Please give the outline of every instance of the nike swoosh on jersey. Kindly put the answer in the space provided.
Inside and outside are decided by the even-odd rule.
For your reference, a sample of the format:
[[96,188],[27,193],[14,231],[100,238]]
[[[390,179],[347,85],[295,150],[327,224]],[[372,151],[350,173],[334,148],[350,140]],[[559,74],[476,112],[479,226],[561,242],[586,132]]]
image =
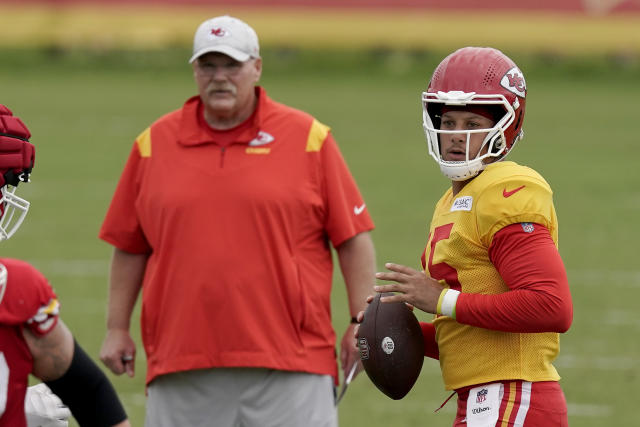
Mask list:
[[526,187],[523,184],[522,186],[510,191],[507,191],[505,187],[505,189],[503,189],[503,197],[507,198],[511,196],[520,190]]
[[364,211],[366,204],[362,204],[361,206],[354,206],[354,213],[355,215],[359,215]]

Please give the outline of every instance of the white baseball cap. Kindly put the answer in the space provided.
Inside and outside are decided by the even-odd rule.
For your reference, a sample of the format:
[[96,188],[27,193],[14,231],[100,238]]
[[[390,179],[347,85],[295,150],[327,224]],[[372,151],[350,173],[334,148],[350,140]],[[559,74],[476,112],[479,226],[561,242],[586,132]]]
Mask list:
[[219,52],[229,56],[237,61],[244,62],[252,58],[259,58],[259,44],[257,34],[250,26],[240,19],[226,15],[213,18],[203,22],[195,32],[193,50],[193,54],[189,61],[191,63],[203,54],[211,52]]

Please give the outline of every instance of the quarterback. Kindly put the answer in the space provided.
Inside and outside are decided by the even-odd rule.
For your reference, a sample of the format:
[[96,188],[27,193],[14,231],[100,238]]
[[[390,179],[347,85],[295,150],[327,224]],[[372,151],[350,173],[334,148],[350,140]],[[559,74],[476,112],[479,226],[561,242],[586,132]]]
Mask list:
[[524,75],[512,60],[496,49],[467,47],[453,52],[438,65],[422,97],[424,130],[430,154],[438,164],[442,173],[451,181],[451,186],[436,204],[422,258],[423,272],[391,262],[384,265],[389,271],[376,273],[377,279],[389,282],[375,287],[376,292],[396,292],[382,301],[403,301],[435,316],[433,323],[421,323],[426,345],[426,356],[439,359],[445,387],[458,393],[458,407],[454,426],[568,426],[566,403],[553,362],[559,352],[559,334],[568,330],[572,322],[573,310],[566,272],[557,248],[558,224],[550,186],[541,175],[532,169],[504,159],[522,135],[527,91]]
[[[126,427],[130,426],[123,408],[107,378],[77,343],[69,330],[59,318],[59,302],[46,278],[37,270],[26,262],[9,258],[0,258],[0,427],[65,427],[71,412],[81,426],[109,426]],[[35,158],[35,147],[29,142],[30,132],[21,120],[16,117],[4,105],[0,105],[0,242],[10,238],[20,226],[29,208],[29,202],[15,194],[18,184],[28,182]],[[27,389],[29,374],[33,374],[45,382]]]

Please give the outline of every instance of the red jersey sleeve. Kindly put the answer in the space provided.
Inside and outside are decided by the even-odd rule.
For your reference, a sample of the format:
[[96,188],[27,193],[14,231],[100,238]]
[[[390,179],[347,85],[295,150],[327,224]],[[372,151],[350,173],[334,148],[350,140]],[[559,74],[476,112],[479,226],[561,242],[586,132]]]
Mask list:
[[322,171],[324,188],[323,195],[326,201],[327,216],[325,226],[330,239],[335,247],[359,233],[373,229],[374,225],[362,196],[331,133],[328,133],[321,150]]
[[4,295],[0,303],[0,324],[13,325],[29,328],[35,335],[44,335],[51,331],[58,321],[59,311],[59,304],[57,298],[48,281],[39,271],[29,264],[23,261],[12,259],[0,259],[0,275],[4,284]]
[[[144,160],[140,153],[138,139],[133,146],[102,225],[99,234],[99,238],[126,252],[135,253],[147,253],[151,252],[150,246],[143,232],[135,209],[139,185],[139,171]],[[150,130],[146,130],[138,138],[149,138],[146,143],[150,144]]]
[[573,313],[571,297],[565,269],[558,251],[547,228],[538,224],[524,224],[516,223],[505,227],[496,233],[489,249],[489,257],[510,290],[501,294],[489,295],[463,293],[459,295],[456,305],[456,320],[461,323],[493,330],[522,333],[551,332],[564,332],[568,330],[572,321]]

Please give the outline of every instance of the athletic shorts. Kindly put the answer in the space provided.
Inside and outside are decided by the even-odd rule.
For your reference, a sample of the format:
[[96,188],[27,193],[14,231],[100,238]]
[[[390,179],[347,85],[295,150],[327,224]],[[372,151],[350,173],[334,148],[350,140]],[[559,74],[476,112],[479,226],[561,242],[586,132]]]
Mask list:
[[568,422],[566,400],[559,383],[554,381],[544,382],[530,382],[518,380],[514,380],[469,387],[458,390],[458,407],[454,427],[468,427],[476,425],[480,427],[505,427],[510,426],[533,427],[568,427]]
[[187,371],[163,375],[156,378],[148,386],[145,427],[298,427],[337,427],[337,413],[334,402],[335,391],[332,377],[328,375],[321,375],[256,368],[217,368],[213,369]]

